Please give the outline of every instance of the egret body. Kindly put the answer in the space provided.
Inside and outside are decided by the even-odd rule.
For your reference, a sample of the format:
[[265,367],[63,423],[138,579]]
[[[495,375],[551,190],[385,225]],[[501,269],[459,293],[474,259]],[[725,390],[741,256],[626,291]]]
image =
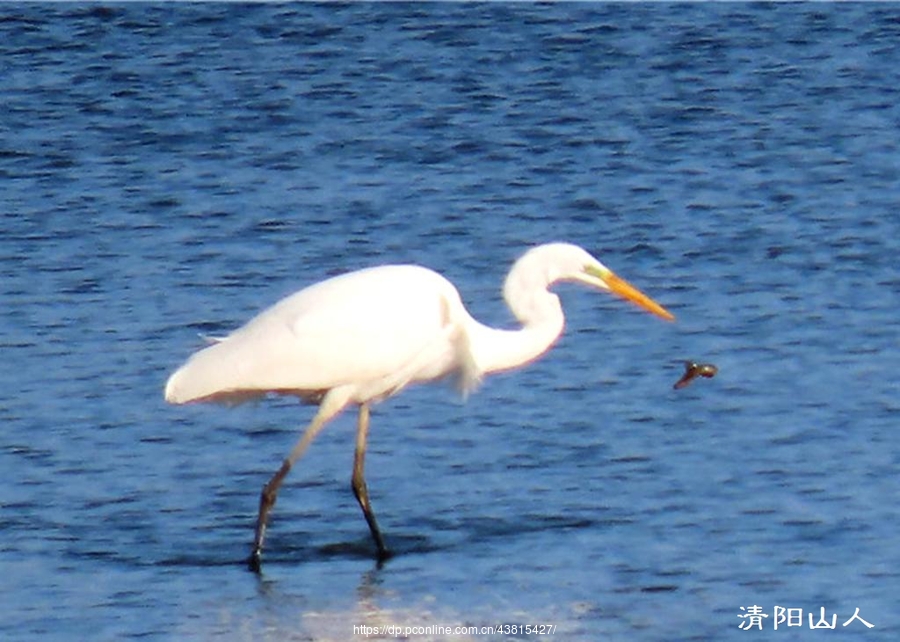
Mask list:
[[321,281],[279,301],[234,332],[192,355],[166,382],[165,400],[174,404],[204,401],[239,402],[273,393],[291,395],[318,404],[318,411],[279,469],[262,490],[250,566],[259,569],[267,519],[283,479],[324,425],[350,404],[359,408],[352,486],[370,530],[381,560],[389,555],[369,501],[363,470],[371,405],[399,392],[407,385],[452,377],[464,394],[474,389],[485,374],[516,368],[532,361],[547,351],[563,331],[564,317],[559,298],[548,289],[555,282],[570,281],[617,294],[661,317],[672,321],[672,314],[618,276],[582,248],[562,242],[535,246],[515,262],[503,286],[504,299],[522,327],[514,330],[491,328],[477,321],[467,312],[455,287],[441,275],[429,269],[412,265],[389,265],[360,270]]

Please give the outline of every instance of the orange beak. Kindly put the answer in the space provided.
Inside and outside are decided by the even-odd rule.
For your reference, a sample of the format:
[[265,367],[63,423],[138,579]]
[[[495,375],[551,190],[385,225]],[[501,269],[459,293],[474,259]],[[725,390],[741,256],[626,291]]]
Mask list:
[[632,302],[647,311],[669,321],[673,321],[675,317],[669,311],[625,280],[610,271],[602,275],[595,273],[606,285],[610,291]]

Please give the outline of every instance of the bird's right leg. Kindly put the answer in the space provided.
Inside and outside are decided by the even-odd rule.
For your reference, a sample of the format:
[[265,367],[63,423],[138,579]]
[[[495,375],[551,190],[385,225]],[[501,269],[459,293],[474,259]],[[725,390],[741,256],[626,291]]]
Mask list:
[[300,439],[283,462],[279,469],[264,486],[261,492],[253,548],[247,564],[253,572],[259,572],[261,567],[261,556],[268,518],[270,512],[276,501],[278,491],[284,479],[298,459],[302,456],[312,441],[330,419],[334,417],[348,403],[347,395],[339,393],[339,389],[333,389],[326,394],[321,403],[318,411]]
[[362,403],[359,409],[359,414],[357,438],[351,484],[354,494],[364,515],[377,549],[378,561],[384,561],[391,555],[386,547],[369,500],[367,485],[364,476],[365,455],[370,414],[368,404]]

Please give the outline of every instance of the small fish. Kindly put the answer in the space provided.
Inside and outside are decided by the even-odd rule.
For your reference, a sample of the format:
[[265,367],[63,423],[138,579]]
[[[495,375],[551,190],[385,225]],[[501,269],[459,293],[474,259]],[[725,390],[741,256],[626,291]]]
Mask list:
[[681,379],[674,384],[673,389],[679,389],[685,387],[696,377],[701,376],[707,378],[712,378],[717,374],[718,368],[712,364],[701,364],[690,361],[685,361],[685,372]]

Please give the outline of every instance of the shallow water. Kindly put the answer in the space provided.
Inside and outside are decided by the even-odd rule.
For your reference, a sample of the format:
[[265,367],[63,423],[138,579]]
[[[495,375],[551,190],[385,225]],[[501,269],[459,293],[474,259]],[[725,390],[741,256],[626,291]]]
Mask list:
[[[837,613],[841,639],[896,639],[898,588],[898,313],[900,12],[896,5],[225,5],[34,5],[0,8],[3,233],[0,237],[2,377],[0,472],[0,638],[355,640],[353,625],[411,627],[552,624],[559,639],[732,639],[752,604],[764,608],[764,630],[773,631],[776,606],[803,610],[803,626],[778,626],[779,640],[813,636],[806,616]],[[418,262],[447,274],[477,317],[500,326],[510,321],[497,292],[509,263],[528,246],[557,238],[580,243],[673,311],[679,320],[671,325],[575,287],[562,287],[568,330],[553,352],[524,371],[494,377],[463,404],[442,386],[412,389],[374,410],[367,473],[372,500],[394,558],[379,568],[349,486],[354,417],[344,415],[325,431],[287,480],[274,514],[261,578],[244,570],[259,491],[313,412],[283,398],[235,408],[166,406],[161,397],[165,377],[210,334],[225,333],[285,294],[334,273],[382,262]],[[672,391],[687,358],[715,362],[719,376]],[[432,632],[407,639],[532,639],[535,635],[443,635]]]

